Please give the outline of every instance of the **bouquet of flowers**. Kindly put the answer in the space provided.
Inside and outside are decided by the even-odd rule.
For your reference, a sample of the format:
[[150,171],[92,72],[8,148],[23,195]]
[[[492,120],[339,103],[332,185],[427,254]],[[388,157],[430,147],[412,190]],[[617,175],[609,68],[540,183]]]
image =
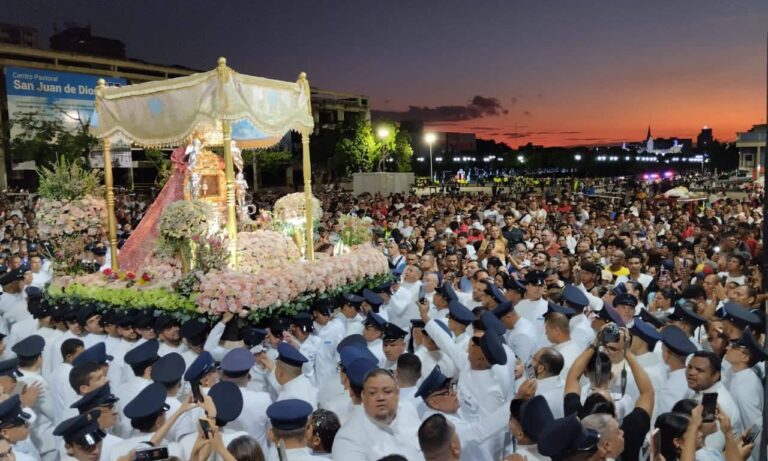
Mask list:
[[[291,225],[296,226],[305,224],[306,210],[306,198],[304,192],[299,192],[286,195],[277,200],[274,205],[273,212],[275,219],[282,221]],[[322,207],[320,202],[317,198],[313,196],[311,201],[313,219],[316,223],[322,216]]]
[[214,205],[208,202],[197,200],[181,200],[168,205],[163,212],[159,224],[160,243],[157,247],[166,255],[175,255],[181,258],[185,273],[190,269],[193,256],[192,242],[209,245],[208,238],[216,232],[218,226],[215,219]]
[[252,274],[267,269],[275,269],[298,260],[302,254],[292,239],[278,232],[269,230],[257,230],[253,232],[242,232],[238,234],[238,261],[239,271]]
[[53,254],[49,255],[53,261],[55,270],[62,273],[69,274],[81,272],[81,259],[83,247],[101,235],[103,226],[107,219],[106,203],[103,199],[88,195],[77,199],[65,199],[59,200],[41,196],[36,205],[36,215],[38,223],[38,231],[41,239],[49,241],[53,250]]
[[339,223],[342,229],[339,234],[341,242],[348,246],[354,246],[370,242],[372,239],[372,226],[373,222],[371,218],[366,216],[366,217],[361,218],[351,215],[344,215],[339,218]]

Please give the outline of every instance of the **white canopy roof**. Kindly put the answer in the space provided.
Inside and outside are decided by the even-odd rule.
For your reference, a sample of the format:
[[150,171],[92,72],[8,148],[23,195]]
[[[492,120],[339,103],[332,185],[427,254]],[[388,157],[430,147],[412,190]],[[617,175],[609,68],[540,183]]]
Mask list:
[[302,132],[311,131],[314,125],[310,104],[310,88],[303,73],[297,82],[285,82],[240,74],[227,67],[222,57],[216,70],[173,79],[119,87],[106,87],[97,92],[95,105],[96,113],[92,119],[91,132],[98,138],[123,139],[143,146],[169,146],[181,144],[198,127],[216,127],[217,123],[224,120],[232,122],[233,138],[242,141],[253,141],[262,146],[274,144],[291,130]]

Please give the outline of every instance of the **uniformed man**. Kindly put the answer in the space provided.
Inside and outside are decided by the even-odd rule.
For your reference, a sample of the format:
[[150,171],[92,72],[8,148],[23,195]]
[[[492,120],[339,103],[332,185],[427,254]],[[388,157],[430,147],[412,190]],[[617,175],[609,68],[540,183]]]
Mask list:
[[363,411],[354,413],[338,432],[333,445],[333,461],[374,461],[386,455],[399,454],[409,459],[420,459],[420,451],[417,440],[418,418],[410,418],[399,414],[397,385],[390,371],[382,369],[374,369],[367,372],[363,380],[361,396]]
[[548,304],[546,299],[543,299],[544,281],[546,277],[546,273],[541,271],[530,271],[525,275],[526,287],[526,297],[514,306],[517,313],[531,322],[535,327],[539,338],[544,337],[544,315],[547,311]]
[[352,293],[346,293],[341,298],[342,305],[340,310],[345,326],[345,336],[362,333],[364,317],[361,315],[364,298]]
[[474,314],[459,301],[455,300],[450,302],[448,306],[447,324],[454,337],[454,341],[461,349],[466,349],[473,331],[470,327],[475,318]]
[[100,461],[106,461],[110,452],[114,446],[124,440],[108,432],[117,424],[118,415],[116,405],[118,398],[111,393],[110,385],[107,384],[86,394],[71,406],[78,411],[80,415],[88,414],[95,410],[99,411],[97,418],[98,428],[105,433],[102,444],[101,449]]
[[[216,416],[214,421],[211,421],[211,426],[216,426],[221,435],[224,447],[228,446],[231,441],[242,436],[248,436],[249,434],[245,432],[232,429],[230,423],[239,417],[242,413],[244,404],[242,394],[233,382],[222,381],[211,387],[207,395],[212,400],[216,410]],[[193,448],[198,437],[198,432],[196,431],[183,437],[180,441],[185,453],[189,456],[192,452]],[[222,459],[217,453],[215,459],[219,461]],[[262,447],[266,450],[266,446]]]
[[471,422],[463,420],[459,415],[460,404],[456,392],[455,381],[441,373],[440,367],[436,366],[423,380],[416,393],[416,397],[421,398],[428,409],[422,415],[423,420],[436,413],[443,414],[453,425],[461,442],[461,460],[499,459],[494,455],[500,450],[493,439],[503,431],[508,418],[508,411],[503,405],[487,417]]
[[507,330],[504,336],[506,344],[511,348],[515,355],[521,359],[523,363],[527,363],[537,349],[537,345],[541,340],[537,335],[537,330],[533,323],[526,318],[521,316],[511,302],[507,301],[498,305],[492,312],[502,323]]
[[77,315],[77,321],[84,333],[82,338],[86,348],[90,347],[96,344],[107,340],[107,336],[101,323],[101,314],[97,311],[95,306],[87,306],[79,311]]
[[53,432],[53,435],[63,437],[66,451],[66,457],[60,458],[65,461],[73,460],[82,461],[91,461],[102,459],[104,447],[103,442],[106,436],[105,431],[99,427],[99,410],[92,410],[90,411],[68,419],[59,424]]
[[165,436],[166,432],[176,421],[178,417],[192,407],[187,404],[181,406],[178,411],[169,418],[165,415],[169,407],[165,402],[167,396],[164,386],[158,383],[150,383],[125,406],[122,414],[129,419],[131,427],[136,431],[136,435],[127,438],[113,447],[109,454],[109,461],[116,461],[121,456],[128,454],[130,450],[148,448],[154,445],[167,445],[169,454],[184,459],[183,450],[177,443],[166,443]]
[[[159,343],[155,338],[140,344],[127,352],[124,358],[125,363],[131,368],[133,376],[118,384],[115,389],[115,393],[119,399],[120,413],[125,414],[125,405],[127,405],[145,388],[152,383],[151,378],[152,367],[160,358],[158,354],[159,347]],[[128,420],[121,418],[116,431],[118,436],[125,438],[130,438],[134,431],[133,431]]]
[[657,391],[659,408],[658,414],[669,412],[678,401],[685,398],[688,388],[686,377],[686,360],[688,356],[696,351],[696,346],[689,338],[688,334],[676,326],[670,324],[662,332],[662,357],[669,370],[665,384]]
[[742,428],[750,428],[754,424],[761,424],[763,408],[763,388],[760,379],[755,372],[754,368],[758,363],[768,361],[768,356],[750,330],[745,330],[738,340],[729,344],[725,357],[726,361],[731,364],[732,376],[728,385],[730,393],[738,406]]
[[336,349],[339,343],[345,336],[345,326],[341,319],[333,316],[334,303],[332,299],[326,298],[322,298],[317,300],[312,304],[311,311],[314,320],[315,334],[321,339],[322,344],[316,355],[316,363],[317,382],[322,394],[323,384],[336,378],[336,365],[338,361],[338,356]]
[[554,417],[545,398],[539,395],[529,400],[514,399],[510,404],[510,411],[509,428],[511,435],[515,438],[516,444],[515,453],[519,455],[524,456],[530,461],[546,461],[550,458],[544,456],[539,452],[537,444],[541,432],[550,424],[554,421]]
[[40,457],[35,447],[29,443],[23,443],[30,435],[29,425],[30,413],[23,411],[19,395],[15,394],[0,403],[0,436],[14,446],[14,452],[18,461],[39,461]]
[[306,312],[298,312],[294,316],[290,324],[290,333],[292,337],[288,336],[292,345],[298,349],[307,360],[302,367],[302,372],[314,386],[318,384],[317,377],[317,368],[326,365],[318,363],[317,353],[322,347],[322,339],[318,336],[314,334],[314,322],[312,316]]
[[362,314],[367,316],[368,312],[373,312],[381,316],[386,321],[388,317],[387,313],[381,311],[381,307],[385,302],[383,298],[377,293],[372,290],[365,288],[361,294],[364,300],[361,306],[362,310]]
[[77,355],[72,362],[73,368],[87,362],[91,362],[100,366],[105,376],[108,376],[108,373],[110,366],[109,362],[113,360],[112,356],[106,353],[106,344],[103,342],[99,342],[90,347],[87,348]]
[[384,328],[387,322],[377,313],[369,311],[364,322],[364,328],[362,334],[367,342],[367,346],[371,353],[378,358],[378,363],[382,365],[386,364],[386,358],[384,354],[382,337]]
[[562,291],[562,301],[564,306],[569,307],[575,310],[578,313],[570,319],[571,333],[571,337],[584,349],[594,342],[595,334],[591,327],[590,321],[585,312],[589,306],[589,300],[587,296],[583,291],[571,284],[567,284]]
[[[663,387],[666,380],[666,374],[661,362],[657,355],[652,352],[655,346],[662,338],[661,334],[652,324],[645,322],[641,317],[636,317],[632,326],[629,330],[631,334],[630,349],[635,356],[637,361],[643,368],[651,381],[655,390],[659,390]],[[660,400],[660,396],[658,392],[655,394],[656,404],[654,408],[658,409],[658,404]]]
[[182,338],[180,332],[180,326],[179,322],[169,315],[165,314],[160,314],[155,321],[154,326],[158,339],[160,342],[159,355],[164,356],[172,352],[182,354],[186,351],[186,347],[182,342]]
[[[132,370],[126,370],[118,364],[125,363],[125,355],[138,345],[139,336],[135,329],[134,324],[139,314],[132,312],[127,312],[119,317],[116,321],[117,325],[116,329],[121,338],[121,340],[111,353],[114,357],[115,366],[110,368],[109,378],[110,382],[114,383],[116,386],[131,379],[133,375]],[[120,394],[116,394],[121,398]]]
[[[181,400],[182,378],[185,372],[185,363],[181,354],[175,352],[171,352],[160,358],[151,368],[150,376],[152,381],[163,385],[166,391],[166,402],[169,414],[175,413],[181,405]],[[179,421],[167,432],[166,439],[173,441],[179,441],[181,437],[189,433],[196,432],[194,423],[188,420],[189,413],[181,416]]]
[[305,434],[308,419],[313,410],[311,404],[303,400],[297,399],[287,399],[274,402],[267,410],[267,415],[270,419],[271,425],[269,436],[270,442],[275,446],[280,445],[284,446],[284,458],[293,461],[307,461],[321,459],[325,457],[314,455],[306,445]]
[[54,415],[53,398],[48,382],[41,376],[40,371],[42,367],[42,354],[45,344],[44,339],[38,335],[32,335],[20,341],[12,348],[18,359],[18,367],[22,375],[17,380],[27,386],[37,386],[41,391],[33,409],[37,417],[30,428],[32,441],[37,449],[43,461],[53,461],[57,458],[54,441],[50,436],[50,432],[53,428]]
[[[82,353],[84,349],[82,340],[78,338],[70,338],[62,342],[58,357],[59,363],[51,376],[48,380],[51,385],[54,405],[54,423],[59,424],[64,420],[74,416],[70,411],[69,405],[78,399],[78,394],[72,386],[70,382],[70,373],[73,368],[72,362]],[[45,357],[43,367],[45,368]]]
[[385,324],[382,334],[382,346],[385,358],[385,363],[383,368],[393,371],[395,370],[399,356],[406,352],[406,344],[405,339],[408,333],[396,325],[389,322]]
[[315,408],[317,405],[317,390],[303,373],[301,367],[307,362],[307,358],[294,347],[287,343],[282,343],[278,345],[278,358],[275,365],[275,378],[281,387],[278,393],[277,401],[301,397]]
[[266,415],[266,409],[272,402],[270,396],[265,392],[257,392],[248,388],[250,377],[249,373],[255,363],[254,355],[246,348],[236,348],[226,354],[220,364],[221,380],[235,383],[242,394],[243,406],[248,409],[230,423],[230,428],[247,432],[257,439],[261,446],[266,447],[267,437],[268,419]]

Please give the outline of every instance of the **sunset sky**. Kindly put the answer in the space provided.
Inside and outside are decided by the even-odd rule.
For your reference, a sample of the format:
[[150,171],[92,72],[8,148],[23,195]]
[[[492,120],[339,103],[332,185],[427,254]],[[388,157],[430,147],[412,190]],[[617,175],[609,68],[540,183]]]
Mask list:
[[272,78],[295,80],[300,71],[307,71],[312,86],[369,95],[373,110],[398,119],[422,119],[440,130],[476,132],[478,136],[512,144],[572,145],[641,140],[650,123],[654,136],[695,137],[704,124],[713,128],[715,137],[725,141],[765,119],[767,0],[613,0],[532,0],[447,0],[255,1],[145,0],[137,1],[1,0],[4,22],[35,26],[41,29],[41,44],[45,46],[55,23],[74,22],[91,25],[94,34],[124,40],[129,57],[160,63],[179,64],[206,70],[215,66],[217,56],[224,55],[235,70]]

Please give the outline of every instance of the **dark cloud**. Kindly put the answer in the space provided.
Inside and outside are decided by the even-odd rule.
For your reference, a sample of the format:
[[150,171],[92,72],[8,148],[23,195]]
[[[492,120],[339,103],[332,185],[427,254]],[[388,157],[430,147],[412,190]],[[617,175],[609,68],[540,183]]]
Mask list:
[[408,111],[372,111],[373,118],[380,119],[389,119],[397,121],[410,120],[420,120],[426,122],[454,122],[472,120],[487,117],[494,117],[509,114],[508,110],[504,108],[498,98],[475,95],[467,105],[448,105],[432,107],[427,107],[409,106]]
[[501,134],[506,137],[515,139],[520,138],[526,138],[530,136],[535,133],[529,132],[507,132]]

